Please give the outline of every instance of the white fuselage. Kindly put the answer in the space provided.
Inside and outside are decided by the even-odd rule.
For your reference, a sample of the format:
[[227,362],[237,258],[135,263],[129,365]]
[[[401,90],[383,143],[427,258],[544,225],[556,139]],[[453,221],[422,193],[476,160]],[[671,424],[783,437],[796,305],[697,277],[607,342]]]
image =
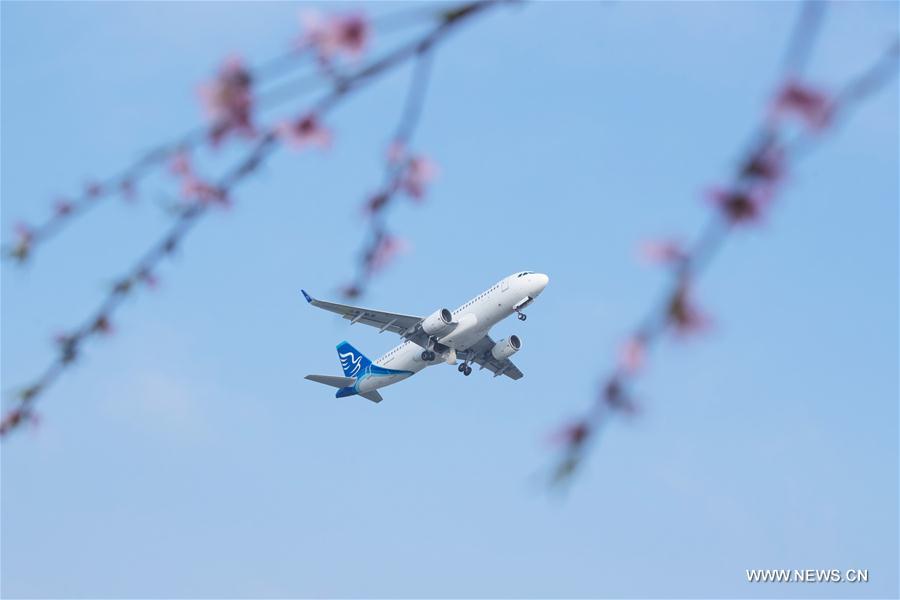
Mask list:
[[[451,332],[436,340],[451,349],[451,359],[446,362],[455,363],[455,351],[465,350],[485,336],[494,325],[531,302],[543,291],[549,280],[547,276],[540,273],[525,272],[510,275],[453,311],[453,321],[456,325]],[[407,373],[374,377],[360,381],[359,388],[363,392],[387,386],[407,378],[428,366],[444,363],[440,360],[433,362],[422,360],[423,347],[406,340],[373,362],[378,366]]]

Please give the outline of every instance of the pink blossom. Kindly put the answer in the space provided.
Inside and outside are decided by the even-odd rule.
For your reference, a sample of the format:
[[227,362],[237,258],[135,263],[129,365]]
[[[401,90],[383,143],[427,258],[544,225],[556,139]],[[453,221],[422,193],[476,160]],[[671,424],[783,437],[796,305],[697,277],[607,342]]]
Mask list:
[[834,103],[831,97],[824,92],[796,80],[787,80],[777,93],[773,104],[772,113],[774,117],[795,116],[803,120],[808,127],[815,130],[821,130],[828,126],[831,122],[834,110]]
[[29,402],[43,390],[43,384],[39,383],[35,383],[23,389],[19,393],[19,397],[22,402]]
[[345,298],[352,299],[361,296],[363,289],[362,291],[361,287],[355,284],[351,284],[346,286],[341,289],[341,293]]
[[85,187],[85,193],[88,198],[94,199],[100,197],[104,192],[103,185],[98,182],[89,182]]
[[14,227],[14,231],[19,241],[27,243],[31,242],[33,238],[33,232],[29,226],[22,222],[18,222]]
[[780,182],[784,177],[787,167],[784,152],[781,147],[767,145],[762,147],[752,154],[748,158],[741,168],[741,175],[747,177],[761,180],[770,184],[774,184]]
[[668,323],[674,328],[677,333],[684,335],[701,332],[709,327],[710,323],[709,317],[698,309],[694,304],[687,284],[682,284],[670,298],[666,315]]
[[321,148],[326,148],[330,146],[333,137],[331,131],[323,126],[317,116],[313,114],[308,114],[304,116],[289,122],[281,123],[278,128],[279,134],[289,143],[294,147],[298,149],[308,146],[317,146]]
[[20,425],[27,422],[36,427],[39,423],[39,419],[36,413],[28,407],[20,406],[6,413],[0,423],[0,436],[6,435],[11,431]]
[[34,237],[34,233],[29,226],[23,223],[17,223],[14,228],[16,238],[16,242],[10,253],[11,256],[21,262],[25,261],[28,257]]
[[182,190],[182,194],[185,199],[195,201],[201,204],[217,204],[225,207],[230,206],[230,200],[226,191],[194,176],[189,176],[184,179]]
[[0,435],[5,435],[17,427],[27,414],[24,408],[15,408],[6,413],[0,423]]
[[64,199],[60,199],[55,202],[54,207],[54,214],[61,217],[69,214],[74,210],[74,205],[70,202]]
[[99,315],[96,319],[92,325],[91,330],[97,333],[105,335],[113,333],[113,328],[111,323],[109,319],[106,315]]
[[564,426],[559,430],[551,434],[549,439],[551,443],[569,446],[579,446],[587,439],[591,432],[590,424],[583,420],[580,420]]
[[390,194],[384,191],[379,191],[371,196],[365,205],[365,212],[369,214],[373,214],[384,208],[390,200],[391,196]]
[[366,257],[366,266],[369,273],[374,273],[380,271],[390,263],[398,255],[408,251],[410,245],[405,240],[389,235],[381,235]]
[[619,364],[621,369],[627,373],[633,374],[639,371],[644,365],[646,356],[646,345],[643,339],[639,336],[632,336],[622,346],[620,351]]
[[37,430],[42,424],[42,418],[41,414],[33,410],[28,410],[27,420],[29,424],[33,430]]
[[124,278],[114,284],[113,288],[113,292],[117,294],[127,294],[131,290],[133,283],[132,278]]
[[150,289],[154,289],[158,288],[159,280],[157,276],[150,270],[145,268],[140,271],[137,275],[137,279],[146,285]]
[[334,21],[333,27],[337,48],[351,56],[358,56],[363,53],[371,35],[371,30],[369,22],[363,14],[359,13],[355,13],[337,17]]
[[231,132],[249,136],[255,133],[252,115],[254,104],[252,89],[252,76],[239,57],[227,60],[214,80],[200,88],[200,95],[213,122],[210,138],[213,144],[219,144]]
[[401,140],[394,140],[388,147],[386,154],[386,157],[388,164],[395,165],[399,165],[406,159],[407,153],[407,147]]
[[119,186],[119,190],[123,198],[127,201],[131,201],[135,199],[136,195],[136,189],[135,184],[133,180],[129,178],[125,178],[120,182]]
[[183,150],[180,150],[173,155],[169,161],[168,168],[173,175],[180,177],[184,177],[192,174],[193,172],[190,154]]
[[649,263],[658,264],[677,264],[685,262],[688,258],[687,252],[680,242],[673,240],[649,240],[642,243],[640,247],[640,255],[643,260]]
[[732,224],[747,224],[759,222],[774,198],[774,187],[766,185],[755,185],[744,191],[713,188],[707,194],[709,201],[720,210],[722,216]]
[[321,62],[327,62],[337,55],[342,54],[352,58],[357,58],[364,52],[371,36],[371,27],[367,18],[362,13],[350,13],[342,15],[330,15],[325,17],[314,11],[302,11],[301,16],[301,22],[304,32],[299,41],[299,48],[312,48]]
[[427,184],[434,180],[438,173],[438,166],[426,156],[412,156],[408,161],[400,181],[400,187],[413,199],[420,200],[424,198]]

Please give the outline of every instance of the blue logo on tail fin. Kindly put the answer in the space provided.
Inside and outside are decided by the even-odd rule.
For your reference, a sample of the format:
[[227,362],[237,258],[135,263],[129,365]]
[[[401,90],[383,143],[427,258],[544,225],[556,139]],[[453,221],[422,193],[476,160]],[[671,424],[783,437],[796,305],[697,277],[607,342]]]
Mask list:
[[371,361],[360,352],[347,342],[344,341],[337,345],[337,350],[343,371],[346,377],[357,377],[362,375],[371,364]]

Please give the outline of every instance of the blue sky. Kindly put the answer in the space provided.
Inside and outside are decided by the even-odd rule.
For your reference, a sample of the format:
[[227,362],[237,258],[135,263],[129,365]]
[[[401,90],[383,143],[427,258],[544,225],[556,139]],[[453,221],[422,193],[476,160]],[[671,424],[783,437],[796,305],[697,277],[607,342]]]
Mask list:
[[[553,456],[546,434],[588,405],[619,341],[665,282],[661,273],[635,262],[636,243],[659,234],[692,235],[707,215],[700,191],[726,175],[768,98],[797,5],[788,3],[536,4],[505,8],[465,29],[440,49],[417,144],[441,165],[441,176],[423,206],[398,203],[390,222],[414,246],[374,283],[363,304],[417,315],[460,304],[507,274],[525,269],[547,272],[552,280],[525,323],[504,321],[495,333],[519,333],[525,345],[515,360],[527,376],[518,383],[439,367],[385,391],[383,404],[334,397],[329,390],[302,379],[306,373],[340,373],[333,345],[345,338],[374,358],[396,341],[305,306],[299,288],[329,299],[349,276],[364,228],[357,204],[380,180],[380,156],[397,116],[408,72],[390,77],[332,114],[336,143],[329,152],[278,152],[259,176],[240,188],[235,209],[211,216],[161,272],[161,288],[126,303],[111,339],[95,344],[41,402],[43,425],[2,444],[2,596],[7,597],[349,597],[748,597],[896,597],[898,593],[898,88],[895,80],[795,169],[770,219],[730,242],[697,291],[717,326],[703,339],[661,345],[639,387],[645,415],[610,427],[567,496],[547,494],[540,481]],[[45,215],[53,197],[117,169],[143,149],[191,127],[202,117],[195,91],[223,56],[238,51],[252,63],[280,53],[297,32],[298,4],[2,3],[2,229]],[[2,388],[6,392],[39,371],[52,354],[51,336],[93,308],[111,279],[163,230],[167,217],[155,207],[173,193],[162,179],[148,181],[139,204],[105,206],[42,249],[28,269],[2,265]],[[835,87],[869,63],[897,33],[897,3],[833,5],[809,71],[815,83]],[[869,568],[871,582],[861,585],[749,585],[744,569]],[[371,4],[376,14],[401,7]]]

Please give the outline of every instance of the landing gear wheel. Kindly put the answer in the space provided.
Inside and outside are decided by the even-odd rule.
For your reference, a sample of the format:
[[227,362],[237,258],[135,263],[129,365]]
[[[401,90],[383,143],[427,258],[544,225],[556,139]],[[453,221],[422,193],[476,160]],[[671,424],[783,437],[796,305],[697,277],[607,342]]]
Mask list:
[[518,319],[522,321],[524,321],[527,319],[527,315],[523,313],[518,313]]
[[434,360],[435,358],[435,353],[431,351],[427,350],[424,350],[421,355],[421,359],[426,362],[430,362]]
[[472,372],[472,368],[471,367],[467,365],[462,365],[465,367],[463,371],[461,372],[463,372],[465,376],[469,376]]
[[464,372],[466,368],[466,364],[465,363],[461,363],[458,367],[458,371],[462,373],[463,372]]

